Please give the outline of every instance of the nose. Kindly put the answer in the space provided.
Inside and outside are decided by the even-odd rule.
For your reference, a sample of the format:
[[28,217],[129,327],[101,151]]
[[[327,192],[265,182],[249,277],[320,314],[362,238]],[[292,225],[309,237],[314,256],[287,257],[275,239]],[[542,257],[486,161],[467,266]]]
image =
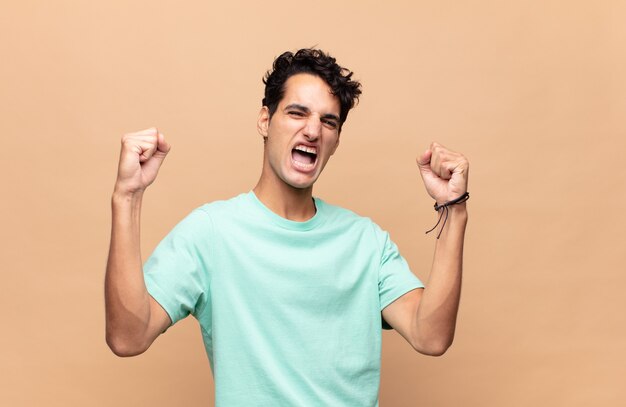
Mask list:
[[319,117],[316,115],[311,115],[308,119],[304,129],[304,134],[309,140],[313,141],[317,140],[320,136],[322,128],[322,124]]

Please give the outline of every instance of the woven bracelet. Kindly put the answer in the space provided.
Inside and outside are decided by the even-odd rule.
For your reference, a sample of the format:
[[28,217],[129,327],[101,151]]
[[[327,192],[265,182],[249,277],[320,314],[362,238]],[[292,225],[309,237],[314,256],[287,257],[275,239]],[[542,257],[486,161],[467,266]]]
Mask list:
[[434,203],[434,209],[438,212],[441,210],[439,218],[435,226],[431,229],[425,232],[427,234],[435,230],[440,223],[442,219],[445,211],[445,217],[443,223],[437,237],[438,240],[444,228],[448,218],[448,211],[449,211],[448,207],[452,205],[463,203],[469,199],[469,192],[465,192],[464,194],[457,198],[439,205],[440,204]]

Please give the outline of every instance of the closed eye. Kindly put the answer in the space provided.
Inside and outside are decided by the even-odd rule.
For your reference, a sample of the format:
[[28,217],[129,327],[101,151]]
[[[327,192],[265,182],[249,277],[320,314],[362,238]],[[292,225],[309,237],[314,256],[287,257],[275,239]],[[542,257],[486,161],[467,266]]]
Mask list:
[[323,123],[329,127],[333,129],[336,129],[338,126],[337,122],[333,120],[322,120]]

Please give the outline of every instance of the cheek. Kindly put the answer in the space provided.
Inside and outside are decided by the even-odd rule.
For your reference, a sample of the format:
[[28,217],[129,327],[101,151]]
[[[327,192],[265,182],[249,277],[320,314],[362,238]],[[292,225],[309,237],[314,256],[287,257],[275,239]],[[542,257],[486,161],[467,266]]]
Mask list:
[[288,151],[288,141],[285,140],[287,139],[277,132],[271,133],[271,134],[268,138],[265,146],[267,155],[271,162],[277,163],[285,159],[290,160],[290,151]]
[[337,135],[331,135],[327,140],[328,142],[326,147],[328,150],[330,155],[334,154],[339,144],[339,139]]
[[286,144],[290,142],[293,138],[303,127],[301,123],[296,121],[290,120],[276,120],[271,122],[268,131],[269,138],[273,140],[275,144]]

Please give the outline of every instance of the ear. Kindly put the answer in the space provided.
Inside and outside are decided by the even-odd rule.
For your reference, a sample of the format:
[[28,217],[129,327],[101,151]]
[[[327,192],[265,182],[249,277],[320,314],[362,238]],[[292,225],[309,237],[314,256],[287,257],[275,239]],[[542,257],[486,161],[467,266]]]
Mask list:
[[263,106],[260,110],[257,122],[257,131],[265,140],[268,136],[268,130],[270,118],[269,110],[267,106]]

